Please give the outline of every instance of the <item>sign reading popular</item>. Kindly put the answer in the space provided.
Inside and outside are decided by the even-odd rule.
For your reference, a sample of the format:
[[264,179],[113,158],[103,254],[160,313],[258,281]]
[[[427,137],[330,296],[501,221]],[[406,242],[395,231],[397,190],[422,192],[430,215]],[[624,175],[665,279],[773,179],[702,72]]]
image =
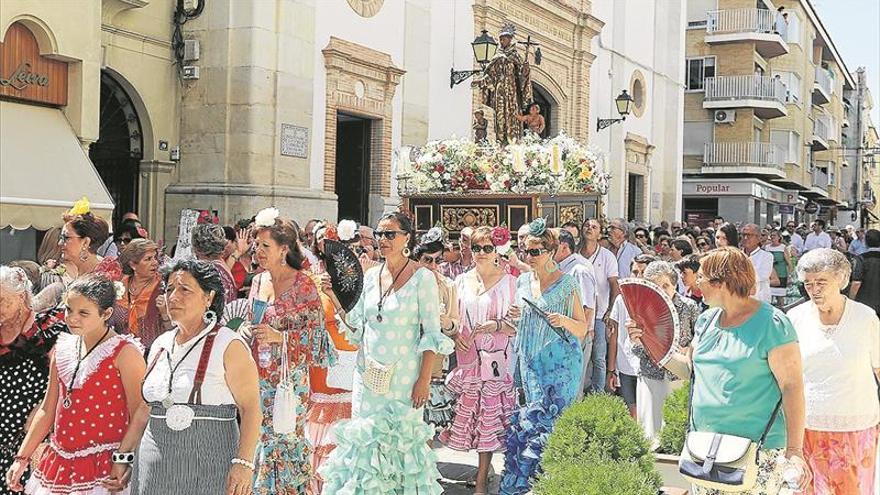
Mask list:
[[41,56],[35,35],[22,23],[14,23],[8,29],[3,40],[0,44],[0,97],[34,102],[56,106],[63,106],[67,105],[68,85],[68,63]]

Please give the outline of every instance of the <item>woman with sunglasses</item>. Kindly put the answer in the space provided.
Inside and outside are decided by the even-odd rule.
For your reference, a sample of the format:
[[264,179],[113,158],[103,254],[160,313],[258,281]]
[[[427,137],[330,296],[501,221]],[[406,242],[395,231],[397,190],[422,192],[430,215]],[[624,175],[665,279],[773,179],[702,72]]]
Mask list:
[[637,227],[634,231],[635,244],[642,250],[643,254],[654,254],[651,244],[648,230],[642,227]]
[[553,258],[559,242],[556,234],[546,227],[544,219],[538,218],[531,223],[529,235],[526,239],[526,255],[532,272],[521,275],[517,281],[516,306],[509,315],[513,318],[519,316],[519,307],[523,307],[515,344],[516,362],[514,375],[517,385],[524,389],[526,405],[512,414],[506,443],[505,466],[500,493],[506,495],[523,494],[529,491],[540,462],[533,454],[542,452],[557,418],[577,397],[584,357],[581,342],[589,330],[575,279],[562,273]]
[[[413,251],[413,258],[418,261],[420,265],[433,273],[437,283],[440,297],[440,327],[443,334],[452,337],[458,330],[458,299],[455,284],[442,274],[440,267],[443,257],[443,234],[440,228],[434,227],[424,234]],[[439,430],[446,428],[451,422],[453,418],[454,397],[447,391],[444,366],[445,359],[436,356],[431,375],[431,382],[429,398],[424,411],[424,421]]]
[[489,227],[479,227],[472,236],[471,247],[475,262],[475,268],[459,277],[456,282],[459,295],[459,314],[462,320],[461,328],[455,336],[457,365],[448,379],[449,389],[458,396],[453,425],[440,434],[440,440],[453,450],[464,451],[476,450],[479,457],[475,494],[488,494],[488,477],[493,453],[503,451],[509,418],[515,406],[515,399],[509,361],[512,354],[511,344],[515,329],[507,316],[515,297],[516,279],[506,271],[499,259],[495,239],[502,240],[503,236],[495,236]]
[[337,447],[319,470],[324,480],[323,494],[371,495],[381,493],[418,493],[422,495],[439,495],[442,491],[436,466],[437,457],[427,444],[433,437],[433,429],[423,421],[422,410],[429,398],[431,375],[436,354],[449,354],[453,349],[453,342],[441,333],[440,298],[435,275],[409,258],[414,231],[410,218],[399,212],[391,212],[382,217],[374,234],[385,262],[365,272],[361,295],[353,308],[346,312],[333,292],[328,276],[322,280],[322,288],[332,300],[348,341],[360,346],[359,368],[355,374],[353,388],[352,419],[340,422],[334,428]]

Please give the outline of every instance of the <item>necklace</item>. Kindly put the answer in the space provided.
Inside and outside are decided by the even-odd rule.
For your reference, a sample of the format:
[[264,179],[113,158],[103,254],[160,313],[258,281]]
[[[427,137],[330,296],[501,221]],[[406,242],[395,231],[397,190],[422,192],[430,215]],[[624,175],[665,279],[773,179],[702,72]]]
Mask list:
[[397,274],[392,277],[392,284],[383,293],[382,288],[382,272],[385,267],[386,263],[383,262],[382,266],[380,267],[379,278],[380,299],[377,306],[378,308],[378,312],[376,318],[377,322],[382,322],[383,318],[381,314],[384,302],[386,298],[390,293],[399,277],[408,266],[411,260],[407,259],[405,265],[399,270]]
[[69,409],[72,403],[71,396],[78,373],[82,363],[104,340],[111,330],[111,326],[108,326],[101,338],[89,349],[80,357],[84,343],[84,338],[80,336],[77,344],[78,358],[76,366],[74,370],[73,375],[67,388],[62,404],[65,409]]

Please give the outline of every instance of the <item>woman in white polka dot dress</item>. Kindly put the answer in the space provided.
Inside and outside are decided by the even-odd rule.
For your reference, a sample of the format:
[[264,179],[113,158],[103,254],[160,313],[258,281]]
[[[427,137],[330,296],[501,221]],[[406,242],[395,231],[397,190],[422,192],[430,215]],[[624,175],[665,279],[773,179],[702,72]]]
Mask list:
[[[19,445],[25,436],[27,419],[44,396],[49,374],[49,352],[54,344],[59,330],[64,328],[63,324],[53,326],[54,321],[44,315],[35,315],[31,308],[31,283],[24,271],[19,268],[0,266],[0,472],[4,473],[12,464]],[[4,483],[0,482],[0,495],[12,495]]]
[[434,274],[409,259],[409,246],[414,233],[409,218],[398,212],[383,215],[375,234],[386,262],[367,271],[364,277],[363,292],[353,309],[345,315],[326,278],[321,286],[331,298],[344,325],[340,325],[349,341],[360,346],[359,364],[354,379],[352,419],[338,423],[334,429],[337,447],[319,470],[324,480],[323,493],[329,495],[340,493],[373,495],[402,494],[438,495],[443,491],[438,482],[440,475],[436,467],[436,456],[427,445],[435,433],[431,426],[423,422],[423,408],[428,399],[432,368],[436,354],[450,354],[453,349],[453,342],[441,333],[438,288]]
[[113,282],[99,275],[78,279],[68,288],[66,322],[72,333],[59,335],[50,367],[49,385],[45,398],[37,411],[12,465],[6,473],[7,486],[16,491],[22,491],[21,477],[32,454],[43,439],[52,431],[48,448],[43,452],[37,469],[24,487],[25,493],[37,495],[63,494],[94,495],[110,493],[102,484],[112,469],[111,455],[128,429],[130,413],[141,405],[139,386],[145,371],[143,350],[136,338],[129,335],[117,335],[108,324],[116,298]]

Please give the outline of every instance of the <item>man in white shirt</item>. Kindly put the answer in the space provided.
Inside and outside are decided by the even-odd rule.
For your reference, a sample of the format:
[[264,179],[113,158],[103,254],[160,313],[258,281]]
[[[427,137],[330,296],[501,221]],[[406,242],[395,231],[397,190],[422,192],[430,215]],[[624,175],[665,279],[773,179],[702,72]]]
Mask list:
[[615,299],[619,293],[618,280],[619,270],[617,260],[611,252],[598,244],[602,234],[602,227],[597,219],[589,219],[585,225],[585,231],[582,235],[584,245],[580,254],[592,264],[596,282],[596,303],[594,335],[591,358],[585,361],[585,386],[589,392],[599,393],[604,391],[607,378],[607,345],[606,322],[609,315],[609,302]]
[[631,265],[634,258],[643,252],[634,244],[628,241],[629,227],[626,221],[621,218],[616,218],[610,222],[607,230],[611,246],[611,251],[616,256],[618,263],[618,273],[620,278],[625,278],[630,276]]
[[803,254],[813,249],[822,248],[832,248],[832,242],[830,236],[824,231],[825,225],[825,220],[818,219],[813,223],[812,230],[807,236],[804,242]]
[[786,226],[786,229],[790,236],[790,246],[794,247],[797,251],[798,256],[803,252],[804,246],[804,239],[797,233],[796,229],[796,225],[794,221],[789,221]]
[[742,228],[741,238],[741,242],[743,250],[749,257],[754,268],[756,276],[755,298],[761,301],[770,302],[772,296],[770,288],[770,279],[772,274],[774,261],[773,255],[760,247],[761,241],[761,237],[760,228],[754,224],[747,224]]

